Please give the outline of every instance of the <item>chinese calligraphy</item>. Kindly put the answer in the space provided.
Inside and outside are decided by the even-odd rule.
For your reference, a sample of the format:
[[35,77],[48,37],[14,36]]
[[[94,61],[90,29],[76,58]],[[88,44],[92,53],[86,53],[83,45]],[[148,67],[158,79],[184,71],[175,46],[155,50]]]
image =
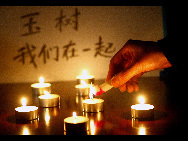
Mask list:
[[24,27],[28,27],[28,32],[27,32],[21,35],[23,36],[27,36],[33,34],[41,32],[40,31],[40,27],[38,26],[33,26],[38,23],[35,21],[34,20],[34,16],[40,15],[39,14],[39,12],[34,12],[36,13],[32,13],[22,16],[21,15],[21,19],[29,18],[29,22],[25,24],[24,23]]
[[[31,44],[30,47],[28,43],[26,43],[26,46],[22,47],[16,52],[20,53],[12,59],[17,60],[18,58],[20,63],[21,61],[23,65],[25,64],[25,60],[26,56],[29,56],[30,60],[30,64],[33,64],[34,67],[37,68],[37,65],[35,59],[37,59],[36,56],[43,59],[43,63],[46,64],[48,59],[52,58],[53,60],[57,61],[61,60],[59,59],[60,53],[62,54],[62,59],[63,58],[64,58],[68,61],[69,59],[74,57],[78,57],[78,49],[76,49],[76,43],[71,40],[71,41],[68,42],[68,44],[62,46],[61,50],[60,49],[59,46],[48,47],[45,43],[41,48],[40,51],[37,55],[35,51],[36,48],[38,48]],[[102,38],[103,37],[99,36],[99,40],[96,44],[95,42],[96,48],[94,45],[94,50],[95,52],[94,57],[97,57],[98,55],[102,57],[111,57],[111,54],[114,53],[116,48],[114,46],[113,48],[113,43],[108,43],[108,46],[104,46],[104,42],[102,42]],[[92,48],[85,48],[81,50],[84,52],[92,51]],[[52,56],[52,52],[54,53],[55,51],[55,55],[53,54]]]
[[[68,44],[64,46],[63,45],[63,49],[65,49],[63,54],[62,57],[66,57],[67,61],[69,58],[70,57],[70,58],[75,57],[79,55],[75,55],[75,50],[76,52],[75,48],[70,49],[72,48],[70,47],[76,45],[76,43],[72,43],[72,41],[70,41],[69,44]],[[70,56],[69,55],[70,52]]]
[[22,53],[18,55],[13,58],[15,60],[19,59],[20,57],[20,60],[19,61],[23,63],[21,64],[25,64],[25,59],[26,55],[29,55],[30,59],[30,63],[32,63],[36,69],[37,67],[35,60],[36,55],[34,54],[33,56],[32,52],[36,49],[36,47],[32,45],[31,48],[31,50],[28,44],[26,42],[26,46],[25,47],[21,47],[18,51],[18,53]]
[[74,24],[74,29],[77,30],[78,30],[78,17],[80,14],[80,13],[76,7],[75,9],[75,13],[69,17],[68,18],[66,17],[68,16],[64,15],[64,11],[62,9],[60,12],[60,17],[58,17],[54,20],[57,21],[58,21],[55,27],[60,29],[59,30],[61,33],[62,31],[62,27],[63,25],[66,26],[70,24],[70,25],[73,24]]
[[[24,66],[29,58],[29,64],[32,64],[37,69],[37,65],[38,59],[42,59],[43,64],[46,64],[50,59],[52,60],[59,61],[60,59],[64,59],[67,61],[72,58],[79,57],[79,51],[82,51],[83,53],[93,51],[91,52],[95,52],[94,54],[94,58],[99,57],[97,56],[108,58],[108,57],[112,57],[112,53],[114,53],[116,49],[113,44],[114,43],[110,42],[105,43],[103,40],[101,36],[99,36],[97,42],[92,45],[94,46],[84,48],[81,50],[78,49],[75,41],[71,40],[64,45],[60,46],[54,46],[50,47],[45,44],[41,46],[37,47],[35,45],[27,43],[25,45],[18,49],[17,54],[17,55],[13,57],[13,61],[19,60],[17,61],[21,62]],[[62,9],[61,9],[59,14],[55,19],[55,28],[59,30],[57,31],[63,32],[64,28],[68,26],[68,25],[72,26],[75,31],[78,31],[78,23],[81,12],[76,7],[72,13],[73,14],[67,15],[66,12]],[[42,31],[40,26],[43,26],[37,21],[37,17],[40,17],[39,12],[34,12],[21,16],[21,19],[24,20],[23,26],[25,30],[25,32],[20,36],[25,36],[34,35],[41,32]],[[36,51],[41,50],[38,52]]]
[[108,44],[107,48],[106,45],[105,47],[102,41],[102,37],[100,35],[99,38],[99,42],[98,42],[94,45],[97,45],[96,50],[95,48],[96,52],[94,56],[97,57],[97,55],[100,55],[104,57],[113,57],[109,55],[114,52],[115,52],[115,48],[111,48],[113,47],[113,43],[108,43]]
[[[62,32],[62,30],[63,26],[72,25],[73,25],[73,27],[77,32],[78,28],[78,17],[81,13],[79,12],[77,8],[75,8],[75,10],[74,14],[69,17],[63,13],[65,13],[62,8],[60,12],[60,16],[56,18],[55,17],[55,21],[57,21],[56,25],[54,26],[59,29],[60,32]],[[38,22],[33,19],[40,14],[38,13],[40,12],[34,12],[36,13],[32,13],[21,16],[21,19],[28,19],[28,22],[24,24],[24,27],[27,27],[27,32],[24,33],[20,36],[26,36],[31,35],[36,33],[40,33],[41,29],[37,24]]]
[[48,58],[49,60],[50,58],[50,52],[54,51],[52,50],[55,49],[56,50],[56,54],[54,59],[53,60],[59,61],[59,47],[57,46],[51,47],[48,49],[46,44],[44,44],[38,56],[39,57],[43,56],[43,63],[46,64]]

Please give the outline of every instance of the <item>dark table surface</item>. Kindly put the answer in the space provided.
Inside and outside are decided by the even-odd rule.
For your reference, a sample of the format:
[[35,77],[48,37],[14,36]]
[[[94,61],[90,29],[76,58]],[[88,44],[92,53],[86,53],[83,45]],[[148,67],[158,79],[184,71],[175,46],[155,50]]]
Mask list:
[[[15,108],[21,105],[21,98],[25,97],[27,100],[27,105],[34,105],[38,106],[38,101],[37,96],[32,95],[31,83],[0,84],[0,135],[21,135],[25,134],[34,135],[64,135],[64,118],[71,116],[74,111],[76,112],[78,116],[87,116],[90,120],[90,130],[88,131],[88,135],[136,135],[140,134],[155,135],[173,134],[174,129],[176,129],[177,125],[181,124],[182,121],[178,114],[178,111],[173,109],[168,100],[168,93],[165,84],[157,77],[150,77],[148,78],[142,78],[139,80],[140,90],[139,92],[134,92],[130,94],[127,92],[121,93],[119,89],[113,88],[104,94],[96,97],[104,99],[104,111],[97,113],[84,113],[82,110],[82,101],[85,97],[76,96],[76,89],[73,87],[76,85],[76,81],[55,82],[51,82],[52,93],[59,94],[60,96],[60,106],[53,108],[39,108],[39,117],[38,119],[28,123],[16,123],[15,116]],[[154,117],[154,121],[138,121],[132,120],[131,115],[131,105],[139,103],[137,98],[141,95],[145,97],[147,103],[151,104],[155,106]],[[101,85],[105,80],[95,80],[95,84]],[[183,129],[177,129],[180,130],[185,130]]]

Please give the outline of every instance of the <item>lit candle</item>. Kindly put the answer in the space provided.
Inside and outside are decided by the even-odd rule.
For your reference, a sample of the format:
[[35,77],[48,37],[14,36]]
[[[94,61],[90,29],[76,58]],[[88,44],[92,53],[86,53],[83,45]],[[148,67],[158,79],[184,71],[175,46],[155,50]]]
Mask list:
[[77,95],[87,96],[86,95],[88,96],[89,95],[90,85],[91,84],[85,84],[87,83],[83,80],[81,80],[81,84],[76,85],[75,87],[77,91]]
[[145,104],[145,101],[143,97],[139,97],[139,100],[140,104],[132,105],[131,108],[131,112],[132,118],[135,118],[139,120],[153,120],[154,118],[154,106],[149,104]]
[[93,94],[95,94],[95,90],[93,86],[92,88],[92,83],[91,83],[89,96],[90,98],[91,99],[86,99],[82,101],[83,103],[83,111],[86,112],[98,112],[103,111],[103,105],[104,101],[103,99],[93,98]]
[[87,83],[85,84],[89,84],[93,83],[94,85],[94,76],[93,75],[89,75],[87,72],[87,70],[83,70],[83,71],[82,75],[76,77],[77,79],[77,84],[81,84],[81,80],[83,80]]
[[42,95],[38,97],[39,99],[39,106],[42,107],[55,107],[61,105],[59,104],[60,102],[60,96],[56,94],[51,94],[47,91],[44,91],[44,94],[46,95]]
[[24,97],[22,100],[22,106],[20,107],[15,108],[15,115],[16,121],[24,121],[33,120],[38,118],[38,107],[34,106],[26,106],[26,100]]
[[40,95],[44,94],[44,90],[45,91],[51,92],[51,84],[49,83],[44,83],[44,78],[42,77],[39,78],[39,83],[35,83],[31,85],[33,94],[36,95]]
[[76,134],[80,135],[78,134],[87,134],[87,132],[89,129],[89,118],[82,116],[77,116],[75,111],[74,113],[73,111],[73,115],[72,117],[68,117],[64,119],[64,130],[66,133],[66,135],[72,134],[72,135]]

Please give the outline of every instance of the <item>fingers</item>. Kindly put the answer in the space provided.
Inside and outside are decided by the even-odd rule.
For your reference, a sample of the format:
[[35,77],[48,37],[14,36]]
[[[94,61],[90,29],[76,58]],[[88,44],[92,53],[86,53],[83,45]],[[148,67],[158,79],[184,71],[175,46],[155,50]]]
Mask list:
[[119,87],[119,88],[121,92],[122,92],[126,91],[127,87],[126,89],[126,84],[124,84]]
[[128,82],[133,76],[138,75],[134,73],[135,72],[131,70],[133,69],[128,69],[130,70],[124,70],[117,74],[117,75],[113,77],[111,82],[112,86],[116,88],[119,87],[124,84]]
[[139,90],[139,86],[137,82],[132,81],[128,81],[127,83],[120,86],[119,88],[121,92],[127,91],[126,90],[130,93],[135,92],[133,91],[138,92]]
[[140,91],[139,90],[138,79],[145,73],[141,72],[143,73],[140,73],[134,76],[129,80],[125,83],[120,86],[119,87],[120,91],[123,92],[127,90],[130,94],[131,93],[135,91],[136,92]]

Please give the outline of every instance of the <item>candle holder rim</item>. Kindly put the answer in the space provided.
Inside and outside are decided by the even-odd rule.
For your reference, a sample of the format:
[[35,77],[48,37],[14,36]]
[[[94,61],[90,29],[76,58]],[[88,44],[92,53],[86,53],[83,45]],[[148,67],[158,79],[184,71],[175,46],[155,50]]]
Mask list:
[[[91,104],[100,103],[104,102],[104,100],[99,98],[94,98],[90,100],[96,100],[99,102],[92,103],[88,103]],[[81,102],[86,103],[88,102],[85,102],[91,99],[86,99]],[[99,99],[100,101],[98,101]]]
[[54,96],[56,97],[43,98],[43,97],[47,95],[45,94],[41,94],[43,95],[38,96],[38,98],[43,99],[50,99],[57,98],[61,97],[57,94],[50,94],[48,95]]
[[[36,88],[37,88],[50,87],[51,85],[51,83],[35,83],[31,84],[31,87]],[[45,86],[40,86],[41,84]],[[39,85],[39,86],[38,87],[38,85]]]
[[[90,121],[88,120],[90,119],[84,116],[78,116],[75,118],[71,116],[72,117],[68,117],[64,119],[64,122],[72,124],[77,124],[86,122]],[[75,119],[79,118],[80,117],[81,117],[85,119],[86,120],[82,120],[84,121],[77,123],[68,121],[66,120]]]
[[[22,107],[17,107],[16,106],[15,111],[20,112],[28,112],[38,110],[38,107],[34,106],[20,106]],[[26,111],[27,110],[23,111],[19,111],[20,108],[24,107],[22,108],[27,107],[25,108],[29,107],[27,108],[34,108],[32,109],[33,110],[29,109]]]
[[[75,85],[75,88],[80,89],[90,88],[91,84],[79,84]],[[84,87],[78,87],[80,86],[86,86]]]
[[[89,75],[83,76],[85,75],[83,75],[76,76],[76,79],[80,79],[84,80],[89,79],[93,79],[94,77],[94,75]],[[87,76],[87,77],[86,78],[86,76]]]

